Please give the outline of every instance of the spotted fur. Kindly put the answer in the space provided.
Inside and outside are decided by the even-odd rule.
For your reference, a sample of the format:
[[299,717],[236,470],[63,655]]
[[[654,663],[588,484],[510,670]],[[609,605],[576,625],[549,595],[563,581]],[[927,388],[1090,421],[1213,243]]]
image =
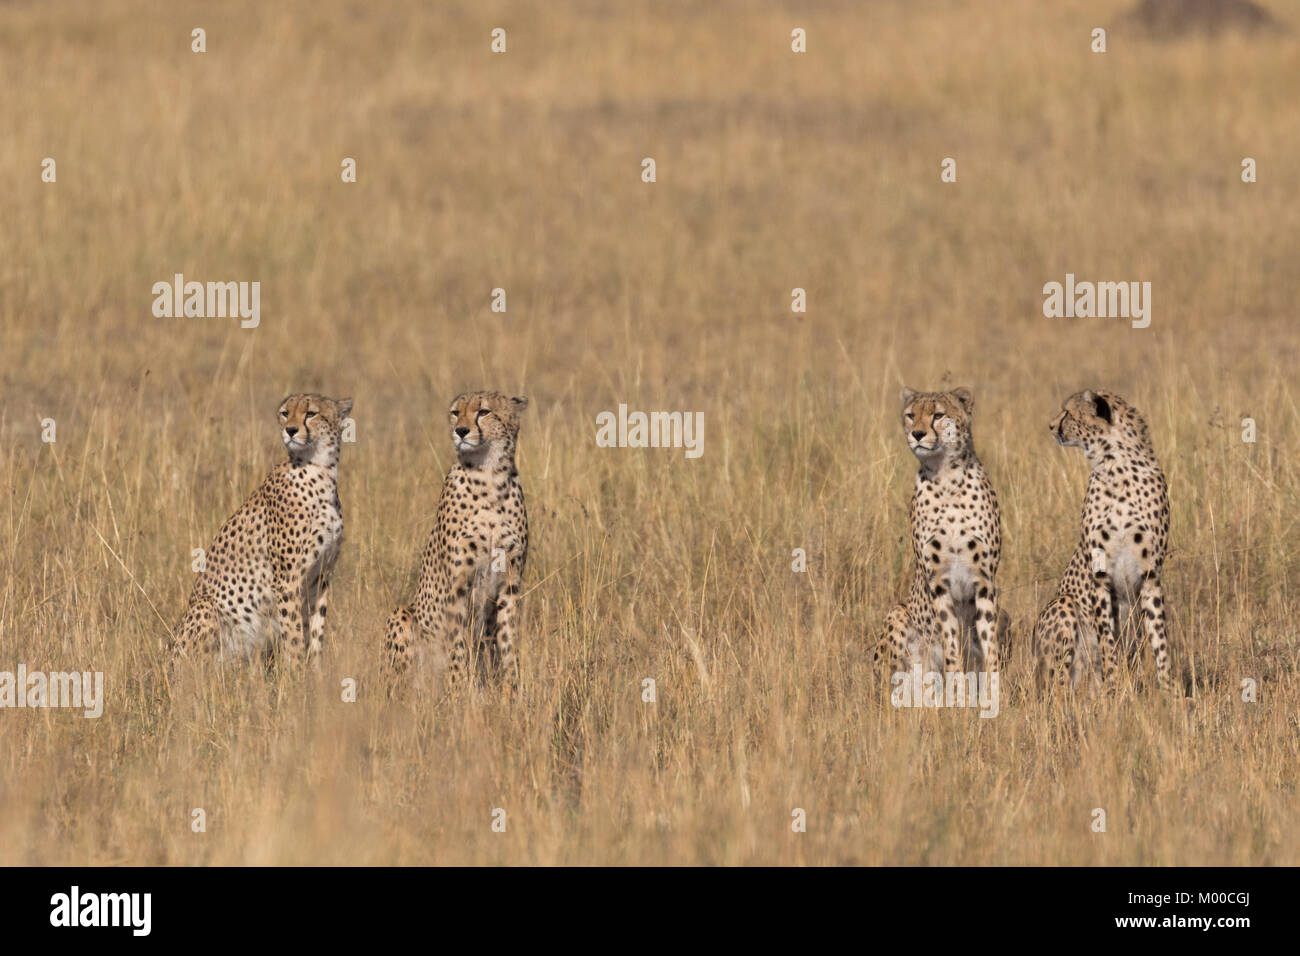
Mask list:
[[504,673],[512,683],[517,680],[515,653],[517,623],[528,544],[528,528],[523,494],[514,460],[521,412],[527,407],[528,399],[481,391],[458,395],[449,409],[449,425],[458,460],[445,478],[435,524],[424,551],[415,602],[396,609],[387,621],[387,653],[394,672],[400,674],[429,654],[447,653],[453,684],[464,677],[467,667],[467,644],[472,621],[484,656],[499,673]]
[[927,394],[906,388],[902,394],[902,421],[908,444],[920,463],[909,512],[914,568],[908,600],[894,607],[887,617],[885,634],[875,653],[877,664],[888,657],[892,665],[935,671],[941,662],[946,673],[964,670],[963,663],[992,672],[999,667],[999,633],[1007,634],[1009,619],[997,606],[996,575],[1000,558],[1000,514],[995,493],[973,447],[971,428],[973,399],[969,389]]
[[172,637],[173,656],[217,653],[247,658],[278,653],[318,663],[324,637],[328,585],[341,548],[344,521],[336,483],[342,427],[352,408],[352,399],[335,400],[314,394],[293,394],[281,403],[278,414],[288,458],[277,465],[237,512],[226,522],[205,555],[205,569],[197,575],[185,617]]
[[1116,682],[1121,638],[1130,659],[1140,650],[1139,624],[1151,646],[1160,688],[1170,687],[1170,664],[1160,576],[1169,534],[1169,506],[1166,481],[1152,447],[1146,423],[1136,409],[1114,393],[1085,390],[1069,397],[1050,427],[1060,445],[1081,448],[1092,467],[1084,503],[1080,544],[1068,563],[1057,594],[1043,609],[1036,624],[1034,642],[1039,662],[1039,678],[1049,686],[1067,683],[1077,687],[1082,673],[1098,662],[1106,685]]

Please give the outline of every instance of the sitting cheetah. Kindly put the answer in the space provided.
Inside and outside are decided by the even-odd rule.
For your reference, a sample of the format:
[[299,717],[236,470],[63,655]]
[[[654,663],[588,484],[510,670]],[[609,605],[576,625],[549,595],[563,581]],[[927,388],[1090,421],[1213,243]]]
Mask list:
[[1168,689],[1170,674],[1160,576],[1169,530],[1168,488],[1150,442],[1147,425],[1137,410],[1120,397],[1107,392],[1082,391],[1068,398],[1050,427],[1059,445],[1081,447],[1092,466],[1083,508],[1081,541],[1067,566],[1057,594],[1040,613],[1034,639],[1039,658],[1039,681],[1077,685],[1082,672],[1089,669],[1099,648],[1103,680],[1110,686],[1116,677],[1118,632],[1125,631],[1128,655],[1135,656],[1140,646],[1132,613],[1140,606],[1143,625],[1154,655],[1159,686]]
[[527,555],[528,531],[523,494],[514,460],[521,412],[528,406],[528,399],[481,391],[458,395],[449,411],[452,441],[459,459],[445,478],[435,524],[424,551],[415,601],[392,612],[387,624],[387,648],[391,666],[399,674],[428,652],[449,651],[451,680],[457,682],[466,672],[466,638],[473,617],[482,647],[512,682],[516,681],[514,643],[522,578]]
[[278,463],[240,509],[226,522],[205,557],[205,566],[194,585],[187,612],[172,640],[173,656],[215,651],[247,658],[287,651],[288,657],[305,655],[318,667],[327,609],[327,586],[342,543],[343,520],[336,479],[343,424],[352,409],[352,399],[336,400],[313,394],[293,394],[281,403],[278,415],[289,460]]
[[885,638],[875,651],[876,662],[891,656],[893,664],[937,672],[940,658],[945,672],[960,672],[963,655],[979,669],[996,672],[999,664],[998,631],[1006,631],[1009,618],[998,610],[995,580],[1000,557],[1000,517],[996,496],[973,448],[971,430],[973,399],[970,390],[962,388],[947,392],[925,393],[904,389],[902,419],[908,443],[920,463],[909,513],[915,567],[907,603],[895,606],[887,617]]

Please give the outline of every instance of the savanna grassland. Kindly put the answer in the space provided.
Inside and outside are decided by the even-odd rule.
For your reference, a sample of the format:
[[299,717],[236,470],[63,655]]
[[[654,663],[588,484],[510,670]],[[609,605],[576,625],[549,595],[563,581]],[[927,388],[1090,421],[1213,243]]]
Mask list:
[[[67,710],[0,710],[0,862],[47,864],[841,864],[1300,864],[1299,395],[1300,53],[1294,31],[1140,32],[1126,2],[626,3],[13,3],[0,4],[0,670],[103,670],[108,698],[98,721]],[[1180,694],[1163,697],[1140,670],[1120,695],[1043,703],[1030,681],[1029,629],[1075,546],[1087,464],[1046,430],[1063,397],[1086,386],[1115,390],[1144,411],[1171,485],[1172,543],[1164,577]],[[332,587],[327,653],[320,677],[239,667],[168,673],[161,645],[186,608],[192,558],[281,456],[275,403],[300,389],[355,398],[356,443],[344,446],[339,476],[347,533]],[[897,419],[902,385],[973,389],[976,445],[1001,499],[1004,540],[999,586],[1017,633],[996,720],[972,710],[897,710],[869,661],[887,609],[907,589],[907,501],[916,467]],[[531,396],[518,456],[532,526],[517,698],[492,687],[387,698],[380,685],[384,616],[410,596],[451,453],[444,414],[453,395],[480,386]],[[595,447],[595,415],[619,407],[703,411],[705,453]],[[1044,318],[1042,286],[1071,272],[1081,279],[1152,282],[1152,322]],[[152,284],[178,273],[199,281],[260,281],[262,320],[154,317]],[[1279,20],[1300,28],[1300,3],[1269,2]],[[1092,27],[1109,27],[1107,54],[1089,51]],[[495,26],[507,28],[508,53],[489,52]],[[808,53],[791,53],[792,28],[807,29]],[[957,159],[957,183],[940,182],[942,158]],[[207,53],[190,52],[192,28],[207,30]],[[1242,158],[1257,160],[1258,182],[1241,182]],[[793,288],[807,290],[807,314],[790,311]],[[343,158],[356,158],[357,183],[340,181]],[[42,158],[57,160],[57,182],[41,182]],[[508,291],[507,313],[488,308],[496,287]],[[656,159],[657,182],[641,182],[642,158]]]

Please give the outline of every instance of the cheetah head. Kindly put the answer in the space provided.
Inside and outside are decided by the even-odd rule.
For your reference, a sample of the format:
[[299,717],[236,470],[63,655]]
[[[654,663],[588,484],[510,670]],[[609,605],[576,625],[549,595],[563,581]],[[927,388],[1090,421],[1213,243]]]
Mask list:
[[475,391],[459,395],[452,403],[449,412],[452,442],[462,462],[469,463],[480,460],[492,451],[513,447],[520,426],[520,414],[530,402],[526,397],[510,397],[496,391]]
[[909,447],[924,465],[936,464],[951,454],[967,449],[970,441],[970,425],[974,399],[969,389],[960,388],[945,392],[919,392],[906,387],[902,393],[902,420]]
[[329,457],[330,453],[337,451],[344,423],[354,404],[351,398],[337,400],[316,394],[296,393],[285,398],[280,404],[279,413],[282,440],[292,458],[306,460]]
[[1149,450],[1149,438],[1147,426],[1139,413],[1120,396],[1104,391],[1086,390],[1072,395],[1064,401],[1061,411],[1049,426],[1054,437],[1061,446],[1082,448],[1089,457],[1098,459],[1117,449]]

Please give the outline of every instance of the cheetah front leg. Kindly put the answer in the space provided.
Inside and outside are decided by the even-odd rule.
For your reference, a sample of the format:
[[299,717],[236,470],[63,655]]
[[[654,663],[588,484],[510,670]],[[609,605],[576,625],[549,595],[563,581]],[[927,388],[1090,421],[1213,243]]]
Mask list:
[[309,641],[307,649],[307,659],[314,669],[319,672],[328,602],[328,576],[323,575],[316,592],[315,606],[310,617],[309,628]]
[[960,652],[960,636],[961,622],[956,612],[950,591],[945,580],[935,580],[932,585],[931,592],[937,623],[942,635],[942,643],[944,658],[945,674],[961,673]]
[[999,606],[997,613],[997,626],[996,631],[997,635],[999,668],[1003,666],[1010,660],[1014,644],[1014,632],[1012,619],[1006,609]]
[[1094,594],[1094,620],[1100,652],[1103,684],[1109,688],[1114,688],[1118,678],[1118,650],[1110,579],[1106,569],[1104,553],[1094,552],[1093,578]]
[[419,627],[414,610],[407,604],[394,610],[387,620],[387,636],[386,641],[387,661],[394,674],[400,675],[406,672],[412,660]]
[[474,566],[469,554],[461,548],[450,555],[452,571],[448,584],[448,591],[439,614],[438,623],[441,638],[449,649],[449,677],[452,685],[458,684],[467,674],[467,665],[470,617],[470,605]]
[[279,588],[278,601],[278,620],[280,631],[280,644],[286,658],[300,659],[305,653],[307,645],[303,620],[304,596],[300,578],[294,583],[282,583]]
[[495,634],[499,671],[504,675],[510,686],[517,687],[519,678],[514,649],[517,613],[519,608],[523,569],[522,562],[517,558],[511,558],[508,563],[505,574],[506,578],[497,597],[496,606]]
[[878,642],[873,655],[873,665],[879,668],[882,664],[897,672],[908,664],[908,640],[910,629],[906,604],[894,605],[887,616],[884,637]]
[[998,626],[1000,622],[997,605],[997,594],[994,581],[980,569],[975,584],[975,625],[982,656],[985,673],[996,673],[999,668]]
[[1142,586],[1140,599],[1143,625],[1152,650],[1156,668],[1159,690],[1166,691],[1171,688],[1170,662],[1167,644],[1162,585],[1157,577],[1149,577]]

